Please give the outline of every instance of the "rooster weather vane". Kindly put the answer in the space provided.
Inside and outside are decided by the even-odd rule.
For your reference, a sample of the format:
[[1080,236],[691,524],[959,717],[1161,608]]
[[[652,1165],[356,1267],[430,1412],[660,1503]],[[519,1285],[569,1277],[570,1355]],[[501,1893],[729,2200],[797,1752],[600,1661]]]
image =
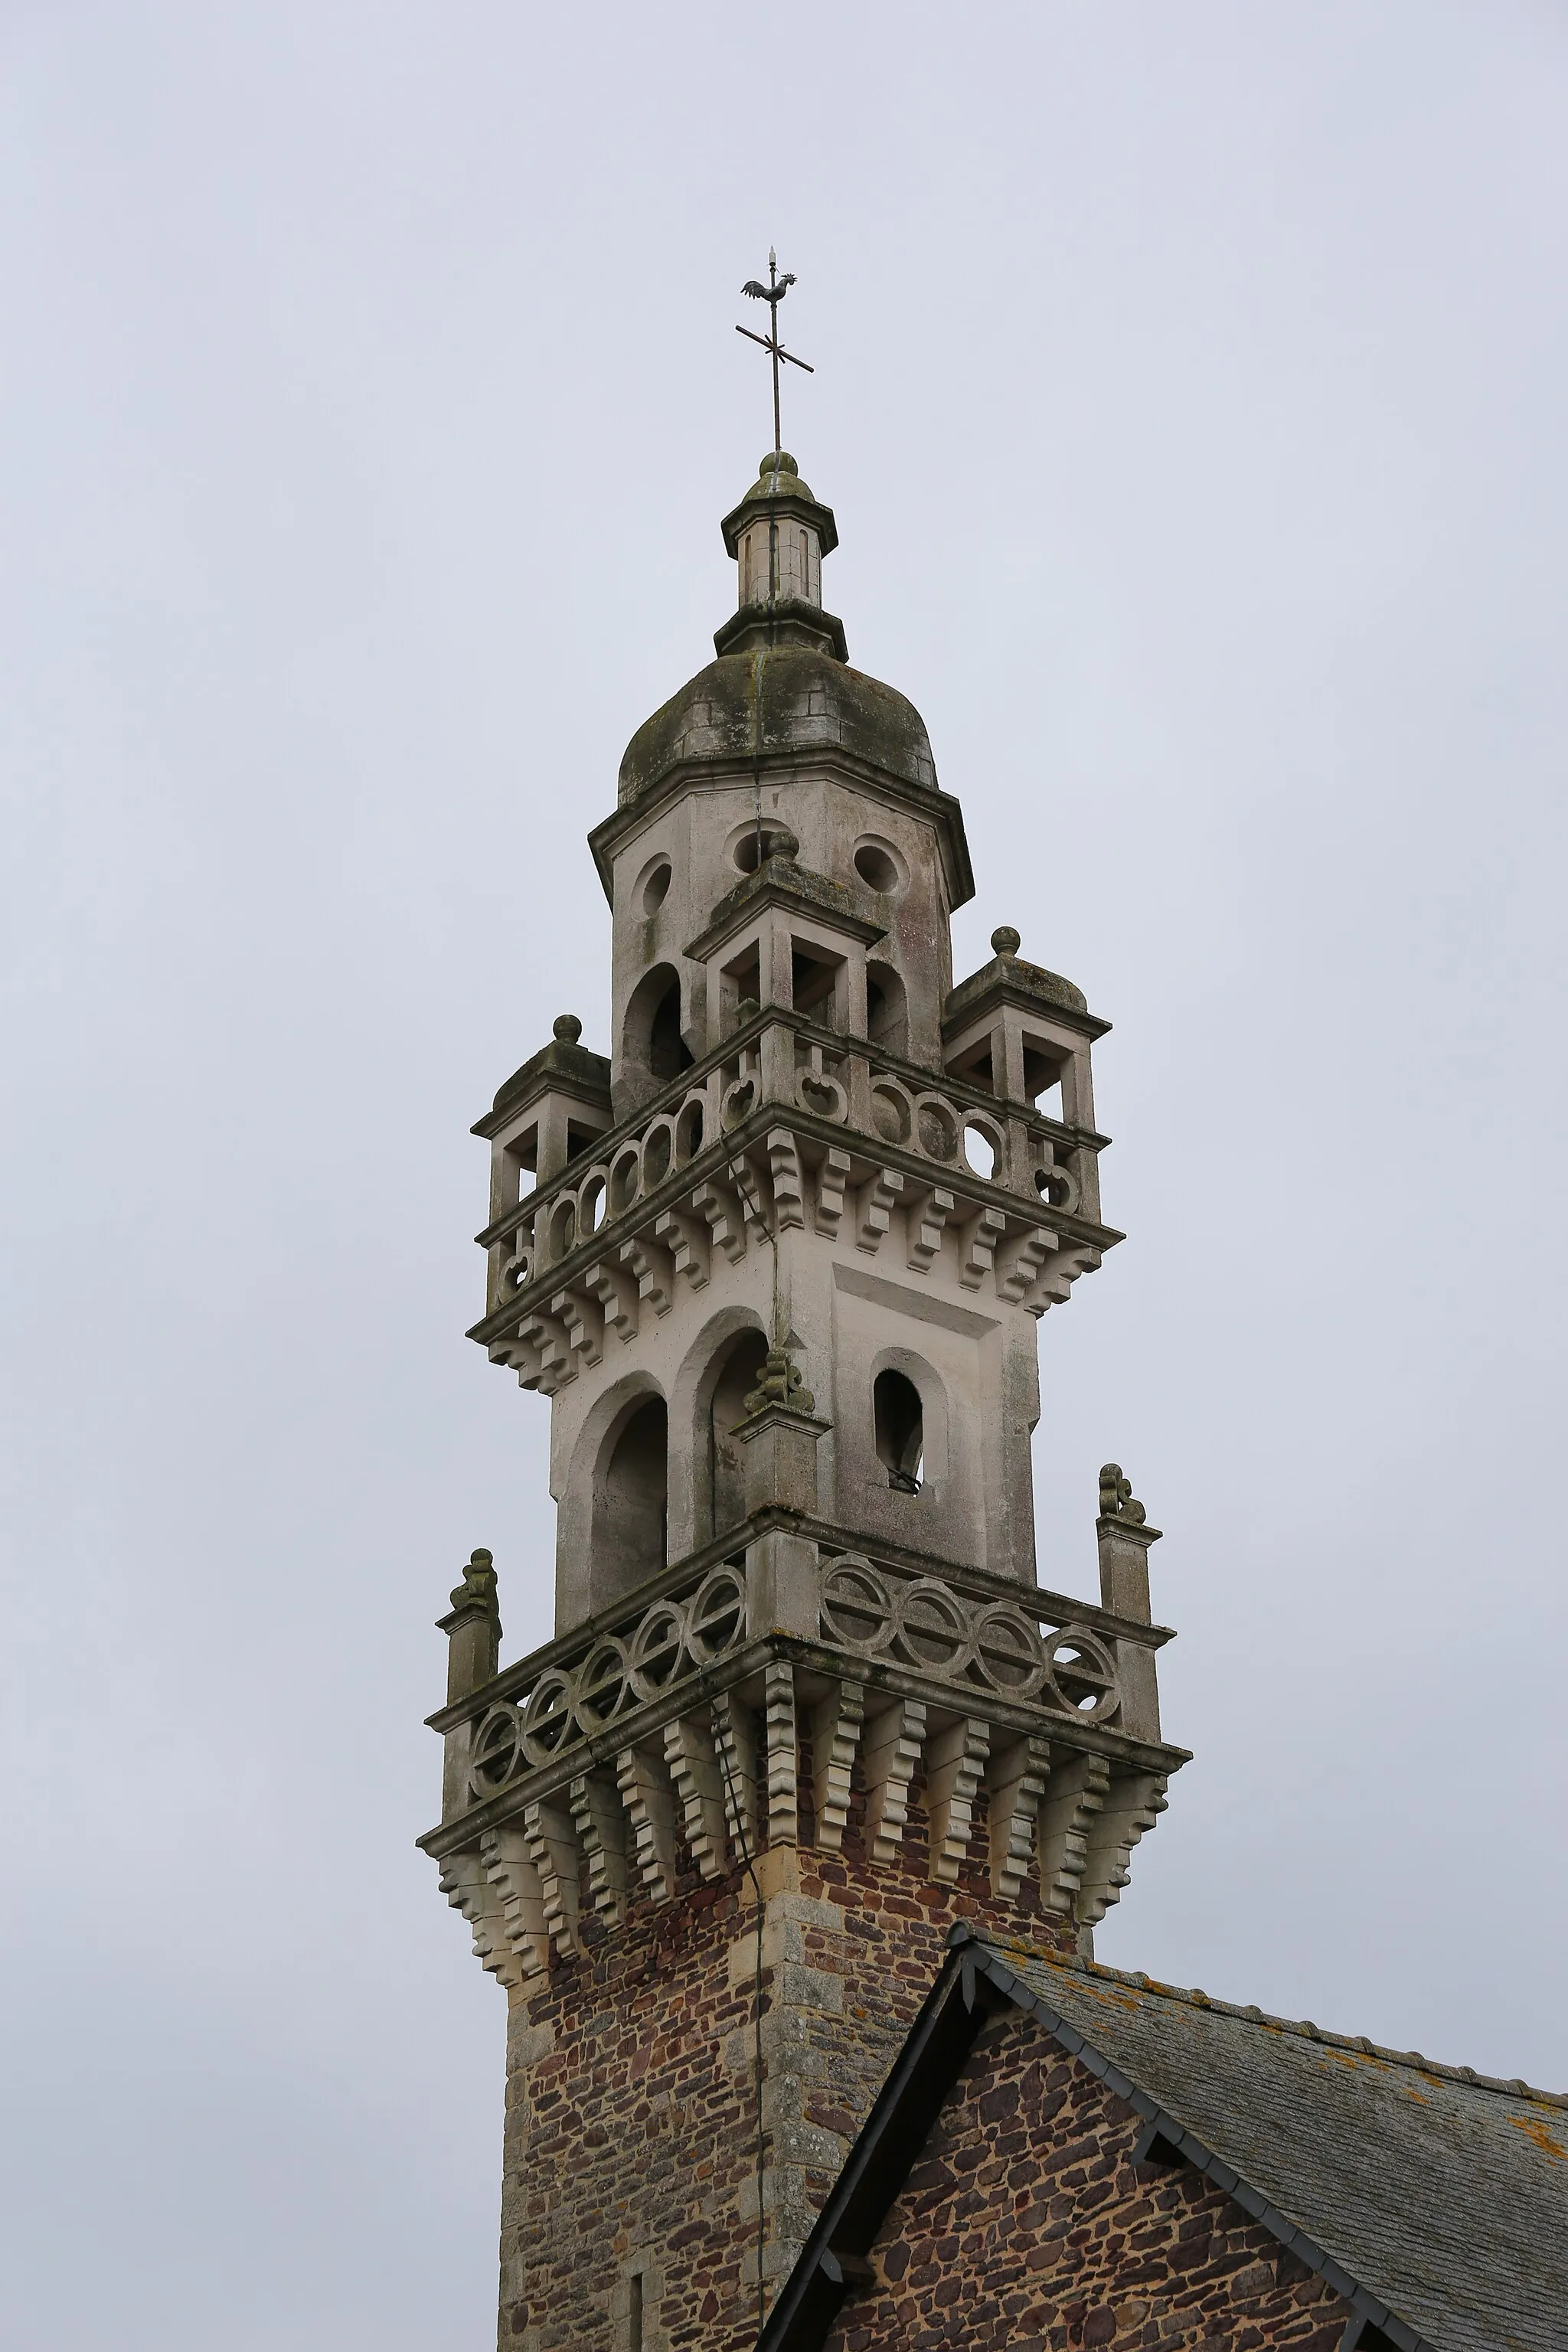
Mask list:
[[770,352],[772,366],[775,457],[781,452],[779,375],[781,361],[815,373],[814,366],[784,349],[779,337],[778,307],[795,280],[793,273],[777,274],[775,251],[771,247],[768,257],[770,278],[767,286],[755,279],[746,281],[741,291],[748,297],[769,303],[771,333],[764,337],[739,325],[735,330]]

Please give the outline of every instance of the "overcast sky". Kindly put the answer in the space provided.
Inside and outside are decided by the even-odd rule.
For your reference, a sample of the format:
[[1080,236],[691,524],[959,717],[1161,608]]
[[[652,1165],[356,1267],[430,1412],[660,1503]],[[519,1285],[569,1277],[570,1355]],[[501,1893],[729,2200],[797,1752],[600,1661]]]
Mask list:
[[955,924],[960,973],[1004,921],[1116,1024],[1098,1055],[1107,1215],[1129,1238],[1042,1328],[1042,1577],[1091,1591],[1097,1467],[1114,1454],[1166,1533],[1153,1558],[1168,1732],[1195,1753],[1100,1942],[1102,1958],[1457,2062],[1565,2086],[1563,950],[1568,18],[1543,0],[563,9],[379,0],[7,5],[0,8],[6,1233],[5,2145],[5,2342],[57,2352],[479,2347],[493,2326],[504,2007],[411,1842],[438,1811],[439,1610],[471,1547],[495,1549],[510,1657],[549,1628],[546,1413],[461,1337],[480,1307],[486,1157],[468,1126],[563,1010],[606,1048],[608,917],[582,836],[610,807],[625,740],[704,659],[734,593],[718,529],[770,438],[764,362],[732,331],[771,239],[796,275],[785,441],[841,526],[826,587],[857,663],[911,695],[966,814],[979,893]]

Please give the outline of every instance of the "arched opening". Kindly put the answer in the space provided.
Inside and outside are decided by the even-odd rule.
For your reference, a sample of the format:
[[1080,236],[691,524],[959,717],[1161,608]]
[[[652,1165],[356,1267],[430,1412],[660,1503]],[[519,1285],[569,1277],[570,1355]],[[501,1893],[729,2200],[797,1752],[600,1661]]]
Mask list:
[[708,1417],[709,1456],[713,1535],[716,1538],[744,1517],[746,1511],[745,1450],[730,1434],[746,1414],[745,1399],[755,1388],[767,1354],[767,1339],[762,1331],[747,1330],[737,1335],[729,1347],[713,1386]]
[[667,1543],[668,1412],[662,1397],[650,1397],[637,1404],[622,1424],[609,1449],[595,1494],[594,1585],[595,1606],[601,1606],[657,1573],[665,1565]]
[[681,1034],[681,986],[679,972],[668,964],[655,966],[637,986],[627,1007],[623,1034],[623,1058],[626,1075],[642,1082],[642,1092],[653,1092],[691,1066],[693,1058]]
[[924,1435],[923,1409],[920,1391],[907,1376],[890,1368],[876,1375],[873,1395],[876,1452],[888,1473],[889,1486],[907,1494],[919,1494],[924,1467]]
[[868,1042],[896,1055],[908,1055],[908,1021],[907,996],[902,979],[891,966],[873,961],[867,966],[867,1032]]
[[685,1043],[680,1031],[680,989],[678,978],[672,982],[654,1009],[649,1031],[648,1066],[651,1075],[662,1083],[676,1076],[693,1063],[694,1058]]

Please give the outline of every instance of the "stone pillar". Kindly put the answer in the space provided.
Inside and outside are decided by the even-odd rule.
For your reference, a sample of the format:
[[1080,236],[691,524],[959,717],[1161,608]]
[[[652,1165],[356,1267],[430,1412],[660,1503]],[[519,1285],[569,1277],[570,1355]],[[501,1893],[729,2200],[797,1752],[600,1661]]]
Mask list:
[[[1147,1524],[1144,1507],[1134,1496],[1118,1465],[1106,1465],[1100,1475],[1100,1511],[1097,1524],[1102,1607],[1137,1623],[1152,1623],[1148,1552],[1163,1531]],[[1160,1739],[1155,1652],[1142,1643],[1122,1640],[1116,1643],[1119,1678],[1122,1696],[1121,1727],[1134,1737],[1152,1740]]]
[[[436,1623],[448,1637],[447,1705],[453,1706],[495,1677],[501,1633],[496,1575],[490,1552],[478,1548],[463,1571],[463,1582],[451,1592],[452,1609]],[[467,1809],[469,1728],[465,1726],[446,1733],[444,1741],[443,1819]]]
[[[749,1415],[732,1433],[745,1448],[747,1515],[774,1508],[810,1518],[817,1510],[817,1444],[830,1424],[814,1416],[814,1396],[804,1388],[800,1370],[783,1348],[770,1351],[755,1391],[746,1399]],[[785,1632],[814,1639],[818,1630],[817,1551],[814,1540],[775,1528],[754,1539],[747,1550],[748,1633]]]

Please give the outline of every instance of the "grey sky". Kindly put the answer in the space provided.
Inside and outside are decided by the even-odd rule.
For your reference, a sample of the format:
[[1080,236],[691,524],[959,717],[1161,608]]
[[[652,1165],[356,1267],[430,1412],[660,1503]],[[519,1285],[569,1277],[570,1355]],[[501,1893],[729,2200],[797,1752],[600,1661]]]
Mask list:
[[582,835],[609,807],[625,739],[704,658],[734,591],[717,529],[769,439],[765,362],[731,331],[771,238],[797,277],[784,438],[843,533],[826,583],[857,662],[912,695],[967,815],[980,891],[956,924],[962,971],[1004,920],[1117,1024],[1100,1055],[1107,1212],[1130,1238],[1042,1328],[1041,1573],[1088,1591],[1097,1466],[1115,1454],[1168,1536],[1154,1556],[1169,1732],[1197,1752],[1100,1945],[1116,1961],[1454,2060],[1564,2086],[1562,1067],[1568,21],[1527,1],[574,11],[471,4],[11,5],[0,10],[0,285],[7,1160],[5,2168],[4,2341],[58,2352],[480,2346],[492,2324],[503,2009],[410,1841],[436,1815],[443,1597],[475,1542],[496,1550],[510,1656],[548,1625],[545,1414],[461,1339],[480,1301],[484,1156],[467,1126],[563,1009],[604,1045],[608,922]]

